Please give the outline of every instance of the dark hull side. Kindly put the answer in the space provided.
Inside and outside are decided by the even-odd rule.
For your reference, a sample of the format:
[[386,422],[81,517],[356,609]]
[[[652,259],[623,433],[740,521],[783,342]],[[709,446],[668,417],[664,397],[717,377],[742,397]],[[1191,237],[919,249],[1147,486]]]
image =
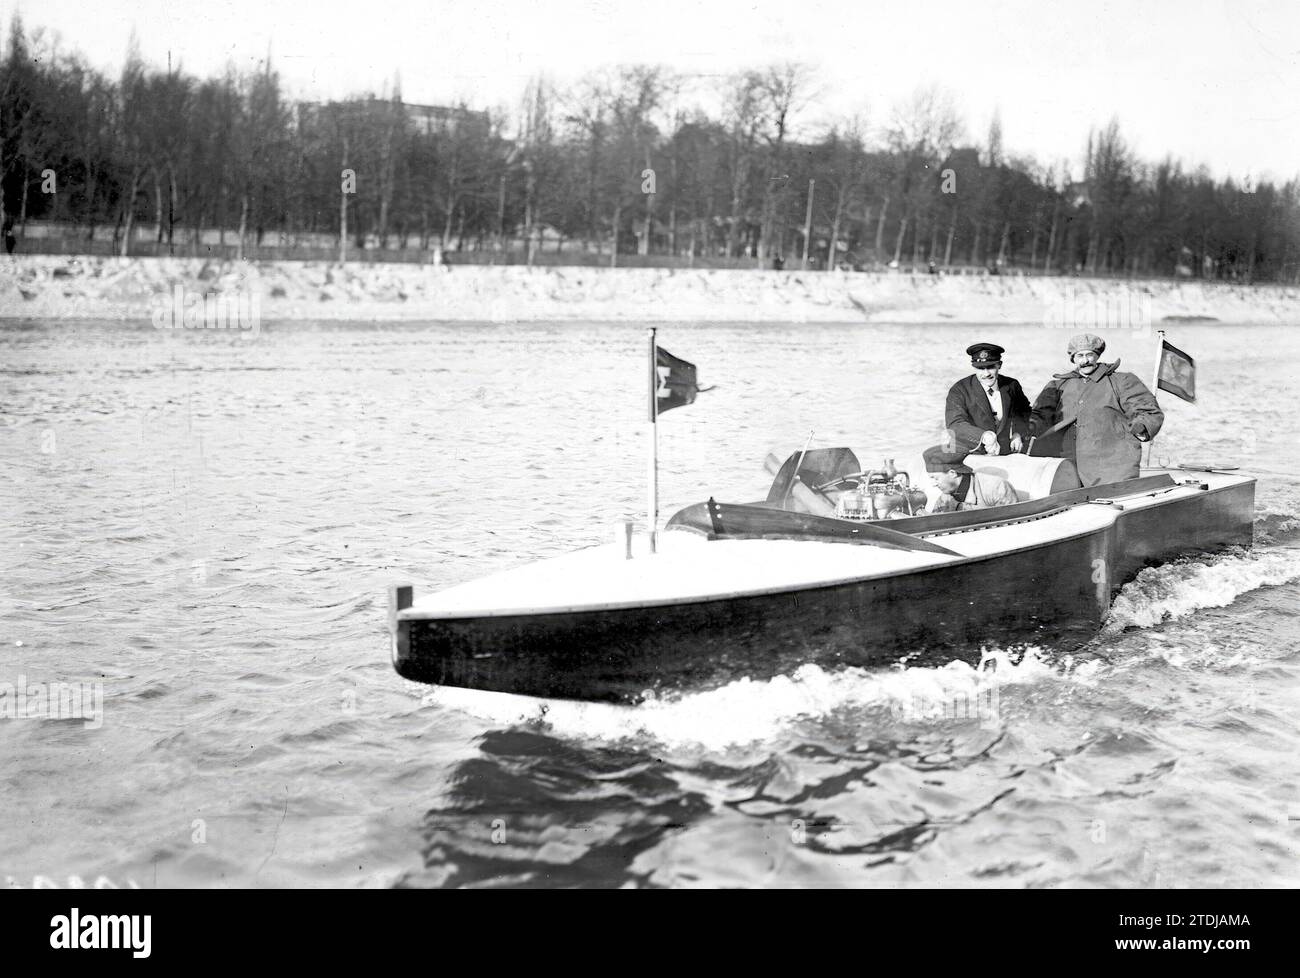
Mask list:
[[940,664],[956,658],[977,662],[982,648],[1032,642],[1051,647],[1078,646],[1093,635],[1108,611],[1112,593],[1144,567],[1182,554],[1251,545],[1254,485],[1250,483],[1122,515],[1111,527],[1030,549],[884,578],[779,594],[731,598],[660,607],[488,618],[402,621],[396,629],[394,663],[399,674],[414,681],[553,698],[637,703],[648,692],[711,688],[746,676],[759,681],[790,673],[801,665],[878,667],[897,662]]
[[1168,501],[1140,510],[1125,510],[1115,526],[1114,559],[1116,587],[1128,582],[1144,568],[1161,564],[1178,557],[1220,552],[1238,547],[1252,548],[1255,505],[1255,486],[1253,482],[1205,492],[1193,497]]

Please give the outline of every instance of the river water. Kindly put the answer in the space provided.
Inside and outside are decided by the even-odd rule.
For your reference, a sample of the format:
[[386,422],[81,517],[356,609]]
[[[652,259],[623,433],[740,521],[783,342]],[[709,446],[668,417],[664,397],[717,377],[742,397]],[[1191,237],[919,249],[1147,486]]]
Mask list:
[[[632,325],[265,325],[256,333],[154,329],[145,324],[18,322],[0,326],[0,683],[87,683],[104,697],[97,717],[0,718],[0,880],[12,885],[267,886],[1300,886],[1300,462],[1292,410],[1300,368],[1300,329],[1175,325],[1169,338],[1199,360],[1199,405],[1161,398],[1169,416],[1157,459],[1234,462],[1258,477],[1256,549],[1149,570],[1122,592],[1102,633],[1071,656],[986,644],[998,677],[995,700],[970,665],[830,673],[815,668],[626,708],[427,688],[401,680],[389,665],[385,587],[400,579],[427,589],[608,539],[612,523],[644,509],[645,330]],[[718,387],[660,421],[663,514],[712,494],[742,502],[765,493],[764,453],[796,450],[814,428],[817,445],[851,444],[869,461],[914,451],[934,439],[948,385],[968,369],[964,346],[985,339],[1008,347],[1005,369],[1031,396],[1065,363],[1066,332],[1025,327],[684,325],[660,328],[659,341]],[[1106,357],[1149,377],[1152,335],[1111,329]]]

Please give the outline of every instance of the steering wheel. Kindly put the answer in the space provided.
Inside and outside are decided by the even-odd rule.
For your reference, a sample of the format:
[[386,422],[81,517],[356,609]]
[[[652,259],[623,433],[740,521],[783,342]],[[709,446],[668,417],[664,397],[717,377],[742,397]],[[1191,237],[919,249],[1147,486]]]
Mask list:
[[871,473],[868,471],[861,471],[844,475],[828,482],[814,487],[817,491],[822,492],[838,488],[849,482],[854,482],[859,484]]

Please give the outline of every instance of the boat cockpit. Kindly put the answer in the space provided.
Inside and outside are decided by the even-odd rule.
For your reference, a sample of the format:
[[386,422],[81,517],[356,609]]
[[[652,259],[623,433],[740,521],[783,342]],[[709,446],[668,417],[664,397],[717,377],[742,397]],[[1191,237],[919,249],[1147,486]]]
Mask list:
[[711,538],[815,539],[915,549],[920,539],[1004,524],[1040,519],[1082,503],[1104,503],[1119,497],[1166,492],[1181,485],[1165,472],[1107,485],[1083,487],[1072,460],[1052,457],[969,455],[965,461],[971,468],[1007,479],[1017,495],[1015,504],[941,512],[932,511],[937,492],[925,477],[916,481],[888,460],[880,469],[863,470],[855,453],[847,448],[828,448],[792,454],[783,464],[770,454],[765,465],[775,478],[765,500],[742,505],[722,504],[713,499],[684,508],[667,522],[666,529],[692,530]]

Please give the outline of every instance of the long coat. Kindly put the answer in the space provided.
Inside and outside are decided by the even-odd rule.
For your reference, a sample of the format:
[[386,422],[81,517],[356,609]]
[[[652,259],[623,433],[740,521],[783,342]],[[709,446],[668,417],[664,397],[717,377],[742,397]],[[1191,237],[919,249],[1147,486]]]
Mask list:
[[1010,453],[1010,440],[1013,434],[1020,434],[1026,446],[1030,435],[1030,404],[1018,381],[1013,378],[998,375],[997,386],[1002,399],[1001,423],[995,421],[985,390],[976,375],[970,374],[953,384],[946,397],[945,426],[954,433],[957,443],[956,448],[963,455],[970,452],[983,453],[980,443],[984,431],[996,431],[1001,455]]
[[1137,478],[1139,474],[1142,441],[1154,438],[1163,424],[1164,416],[1153,394],[1134,374],[1119,371],[1117,362],[1110,364],[1099,364],[1090,376],[1086,378],[1076,370],[1057,375],[1048,383],[1035,401],[1031,418],[1032,434],[1039,436],[1061,421],[1075,420],[1064,432],[1062,456],[1074,458],[1083,486],[1091,486]]

